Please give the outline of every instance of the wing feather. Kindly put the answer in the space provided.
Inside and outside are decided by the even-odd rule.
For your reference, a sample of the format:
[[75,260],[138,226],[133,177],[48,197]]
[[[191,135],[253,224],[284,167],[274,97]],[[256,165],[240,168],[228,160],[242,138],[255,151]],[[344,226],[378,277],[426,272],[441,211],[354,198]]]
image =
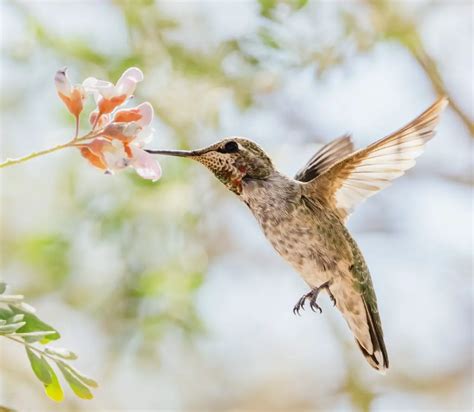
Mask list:
[[353,146],[350,135],[345,135],[323,146],[307,163],[295,176],[295,180],[303,182],[307,182],[322,174],[327,168],[331,166],[339,160],[343,158],[353,151]]
[[434,130],[439,121],[440,114],[449,102],[446,98],[442,97],[429,108],[414,120],[398,131],[373,143],[366,148],[350,154],[325,170],[308,183],[316,191],[323,194],[343,219],[347,217],[357,205],[380,190],[390,185],[392,180],[404,174],[404,172],[415,165],[415,159],[423,152],[425,144],[436,134]]

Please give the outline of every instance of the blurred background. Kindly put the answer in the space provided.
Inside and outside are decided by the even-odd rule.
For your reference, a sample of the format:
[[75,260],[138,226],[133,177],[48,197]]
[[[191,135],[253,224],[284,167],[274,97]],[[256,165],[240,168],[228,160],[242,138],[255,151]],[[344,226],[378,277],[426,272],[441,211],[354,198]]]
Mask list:
[[73,120],[57,97],[53,81],[56,69],[66,66],[76,83],[90,76],[116,81],[126,67],[139,66],[146,78],[138,87],[135,102],[150,101],[156,110],[155,137],[149,148],[197,148],[228,135],[244,135],[260,143],[282,172],[293,175],[321,145],[349,131],[359,148],[401,127],[428,107],[442,93],[452,101],[441,121],[438,133],[412,171],[361,206],[351,218],[348,225],[366,257],[376,289],[391,365],[388,375],[380,376],[365,363],[344,321],[324,296],[322,316],[308,311],[295,318],[292,308],[307,286],[268,244],[247,208],[201,166],[180,158],[160,159],[165,174],[156,184],[137,178],[133,171],[110,177],[91,167],[72,149],[1,170],[1,277],[38,309],[43,319],[61,330],[62,344],[80,355],[76,365],[101,383],[92,401],[77,400],[70,392],[61,405],[48,400],[31,370],[21,345],[0,341],[0,404],[19,410],[274,410],[472,410],[472,282],[473,6],[471,1],[272,1],[6,1],[1,1],[1,159],[19,156],[66,141],[73,133]]

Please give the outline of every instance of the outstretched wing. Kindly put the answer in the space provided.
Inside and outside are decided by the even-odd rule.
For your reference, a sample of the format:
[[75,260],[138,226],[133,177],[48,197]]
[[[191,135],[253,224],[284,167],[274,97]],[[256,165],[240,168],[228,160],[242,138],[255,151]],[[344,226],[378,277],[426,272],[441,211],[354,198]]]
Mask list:
[[310,182],[310,191],[315,191],[321,196],[325,197],[334,208],[342,219],[346,218],[358,204],[390,184],[392,180],[404,174],[404,172],[415,165],[415,159],[423,152],[425,144],[434,136],[434,129],[438,123],[440,114],[449,102],[446,98],[442,97],[429,108],[409,124],[396,132],[368,146],[345,157]]
[[296,180],[303,182],[308,182],[320,175],[329,167],[349,154],[353,151],[353,146],[350,135],[345,135],[323,146],[307,163],[303,168],[298,171],[294,178]]

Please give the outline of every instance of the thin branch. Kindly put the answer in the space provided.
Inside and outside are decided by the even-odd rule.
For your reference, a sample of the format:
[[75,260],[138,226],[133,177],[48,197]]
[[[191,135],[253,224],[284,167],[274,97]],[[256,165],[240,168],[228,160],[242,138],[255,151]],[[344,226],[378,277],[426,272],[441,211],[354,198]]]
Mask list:
[[25,162],[31,159],[51,153],[71,146],[71,142],[67,143],[58,145],[51,148],[31,153],[31,154],[19,158],[13,159],[8,159],[0,164],[0,168],[2,168],[6,167]]
[[82,142],[91,139],[100,135],[101,131],[91,132],[84,136],[79,138],[75,138],[66,143],[60,144],[51,148],[31,153],[31,154],[19,158],[13,159],[8,159],[1,163],[0,164],[0,168],[6,167],[25,162],[34,158],[41,156],[61,150],[70,147],[74,147],[78,142]]
[[438,95],[444,95],[448,97],[451,109],[456,113],[467,128],[471,136],[474,137],[474,123],[452,97],[445,86],[435,62],[431,56],[425,51],[423,47],[415,48],[410,48],[410,51],[426,74],[429,78]]
[[452,96],[445,85],[435,60],[429,54],[426,50],[420,35],[417,29],[415,22],[399,11],[397,7],[396,3],[383,0],[364,0],[371,12],[374,26],[383,37],[396,40],[404,46],[416,60],[430,81],[437,94],[448,97],[452,109],[458,116],[468,130],[471,137],[474,137],[474,121],[462,109]]
[[56,362],[62,360],[62,359],[46,352],[28,343],[22,339],[19,339],[13,336],[5,335],[2,336],[11,340],[21,344],[38,353]]

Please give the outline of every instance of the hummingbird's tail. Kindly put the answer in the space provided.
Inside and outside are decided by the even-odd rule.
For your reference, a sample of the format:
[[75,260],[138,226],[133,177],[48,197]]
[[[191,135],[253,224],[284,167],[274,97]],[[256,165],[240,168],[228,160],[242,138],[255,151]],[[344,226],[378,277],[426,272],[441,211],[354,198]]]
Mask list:
[[389,359],[384,341],[380,318],[376,309],[374,312],[364,299],[365,313],[373,349],[372,353],[368,352],[357,338],[357,333],[353,330],[355,339],[362,353],[370,365],[375,369],[384,374],[389,367]]
[[384,340],[380,316],[379,316],[375,294],[373,288],[370,278],[366,278],[366,284],[362,291],[358,290],[354,286],[352,282],[341,276],[333,280],[330,287],[331,292],[335,298],[337,307],[341,312],[345,319],[351,331],[360,350],[370,365],[379,372],[384,373],[389,367],[389,360]]

